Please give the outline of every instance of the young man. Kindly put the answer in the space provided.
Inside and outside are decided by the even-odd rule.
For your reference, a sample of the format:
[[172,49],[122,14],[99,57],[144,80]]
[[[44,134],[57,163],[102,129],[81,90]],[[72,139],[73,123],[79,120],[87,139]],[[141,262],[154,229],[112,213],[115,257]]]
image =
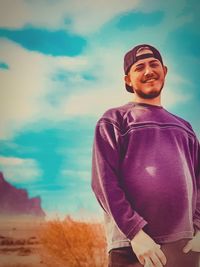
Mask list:
[[119,107],[107,110],[97,123],[93,148],[92,175],[92,188],[105,214],[105,224],[109,255],[109,267],[137,267],[141,266],[150,267],[199,267],[200,239],[200,146],[198,140],[189,123],[177,116],[170,113],[161,106],[161,92],[164,85],[167,69],[158,50],[152,46],[144,44],[135,47],[126,54],[124,58],[125,84],[127,91],[134,93],[134,101]]

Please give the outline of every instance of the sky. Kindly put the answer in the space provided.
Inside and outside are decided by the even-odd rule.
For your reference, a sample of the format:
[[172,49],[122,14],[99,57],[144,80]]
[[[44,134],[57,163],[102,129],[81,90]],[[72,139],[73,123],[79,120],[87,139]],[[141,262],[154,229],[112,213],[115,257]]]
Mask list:
[[107,109],[125,104],[133,99],[133,95],[125,90],[123,79],[123,58],[125,53],[137,44],[146,43],[153,45],[161,52],[164,63],[168,68],[168,73],[162,95],[162,105],[171,112],[189,121],[198,137],[200,137],[200,91],[199,87],[200,67],[200,25],[199,18],[200,2],[193,0],[162,1],[154,0],[112,0],[108,1],[80,0],[15,0],[0,0],[0,169],[4,174],[6,180],[18,188],[26,188],[30,197],[41,196],[42,206],[48,217],[70,215],[78,218],[101,216],[101,211],[91,189],[91,160],[93,139],[95,126],[97,121]]

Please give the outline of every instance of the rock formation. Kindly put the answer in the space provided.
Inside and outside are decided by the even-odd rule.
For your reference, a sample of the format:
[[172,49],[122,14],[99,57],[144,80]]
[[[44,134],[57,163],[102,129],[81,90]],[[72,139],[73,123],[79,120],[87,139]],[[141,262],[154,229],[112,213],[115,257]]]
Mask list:
[[31,215],[43,218],[45,217],[45,212],[42,210],[41,205],[41,201],[40,197],[29,198],[27,191],[24,189],[19,189],[15,187],[5,180],[2,172],[0,172],[0,215]]

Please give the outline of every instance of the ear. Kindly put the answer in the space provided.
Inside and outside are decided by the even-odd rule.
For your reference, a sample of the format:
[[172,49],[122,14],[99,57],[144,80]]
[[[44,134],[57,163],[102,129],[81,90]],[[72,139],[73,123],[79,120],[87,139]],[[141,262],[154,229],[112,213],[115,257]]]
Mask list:
[[164,72],[165,77],[168,71],[167,65],[166,67],[164,64],[163,68]]
[[131,86],[131,81],[129,75],[125,75],[124,78],[125,83],[130,86]]

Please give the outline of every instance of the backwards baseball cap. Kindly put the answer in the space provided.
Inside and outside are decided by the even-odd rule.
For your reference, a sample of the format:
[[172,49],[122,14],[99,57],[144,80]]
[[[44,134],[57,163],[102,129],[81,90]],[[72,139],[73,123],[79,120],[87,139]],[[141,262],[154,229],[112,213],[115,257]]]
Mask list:
[[[147,58],[153,57],[159,60],[163,66],[163,61],[160,53],[156,48],[150,45],[146,44],[142,44],[136,46],[125,54],[124,59],[124,72],[126,76],[130,70],[132,65],[138,61],[142,59]],[[125,84],[126,90],[131,93],[134,93],[134,90],[132,86],[129,86],[126,82]],[[148,50],[148,52],[146,53],[139,54],[139,51],[143,49],[142,48],[145,50]],[[136,54],[138,53],[139,55]]]

